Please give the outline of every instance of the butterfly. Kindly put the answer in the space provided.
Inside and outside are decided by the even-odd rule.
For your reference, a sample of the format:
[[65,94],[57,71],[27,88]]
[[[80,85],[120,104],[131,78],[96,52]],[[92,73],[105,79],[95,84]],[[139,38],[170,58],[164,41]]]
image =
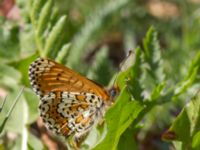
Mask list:
[[66,137],[73,135],[77,140],[83,135],[89,131],[93,125],[97,124],[100,119],[104,116],[105,112],[112,103],[116,93],[114,89],[109,91],[105,90],[102,86],[87,78],[82,76],[76,72],[67,67],[49,59],[43,58],[39,58],[31,63],[29,69],[29,77],[30,83],[35,93],[39,96],[40,100],[39,108],[41,117],[47,128],[56,134],[62,135]]

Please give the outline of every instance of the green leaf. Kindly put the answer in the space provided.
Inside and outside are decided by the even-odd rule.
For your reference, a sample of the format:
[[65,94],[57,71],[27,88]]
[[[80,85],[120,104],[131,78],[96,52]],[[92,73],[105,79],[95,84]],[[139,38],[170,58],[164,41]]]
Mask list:
[[44,147],[40,139],[39,139],[35,136],[33,134],[29,133],[28,136],[28,149],[31,150],[35,150],[37,147],[37,150],[44,150]]
[[68,55],[71,44],[68,43],[68,44],[63,45],[61,49],[62,50],[59,50],[57,57],[56,56],[55,61],[60,62],[58,63],[62,63],[65,57],[69,56]]
[[4,27],[3,24],[0,29],[0,60],[1,64],[3,62],[10,62],[14,60],[18,60],[20,56],[20,52],[19,37],[19,27],[15,26],[17,25],[12,25],[11,22],[9,28],[5,23]]
[[104,139],[107,133],[107,128],[106,124],[102,124],[104,125],[100,125],[94,128],[92,128],[92,129],[87,136],[87,137],[84,141],[84,143],[82,143],[81,148],[82,150],[86,150],[94,148],[96,144],[97,144]]
[[144,82],[146,86],[146,88],[153,89],[151,88],[163,81],[165,76],[163,72],[163,67],[162,62],[163,64],[161,57],[161,52],[159,43],[157,39],[157,33],[153,27],[151,27],[148,31],[144,40],[143,39],[144,54],[143,52],[144,66],[146,71],[147,71],[144,77]]
[[[12,105],[9,110],[1,124],[0,129],[0,135],[2,132],[3,128],[4,128],[6,123],[11,115],[13,110],[15,107],[17,103],[20,98],[20,96],[21,96],[24,89],[24,86],[21,91],[19,93],[15,100],[14,100]],[[1,112],[3,108],[3,107],[5,104],[6,99],[5,99],[3,104],[1,108]]]
[[56,55],[59,49],[60,43],[61,45],[60,40],[61,40],[60,38],[64,31],[66,23],[66,16],[62,16],[57,22],[55,26],[53,28],[48,37],[46,41],[46,43],[44,51],[43,56],[48,56],[52,58],[53,58],[54,55],[55,57],[55,53]]
[[[23,130],[24,127],[25,129],[25,122],[26,118],[25,120],[24,116],[29,114],[26,111],[26,104],[23,95],[21,95],[13,110],[11,114],[7,120],[6,125],[4,127],[4,131],[9,131],[16,132],[22,134]],[[12,104],[13,106],[14,101],[17,97],[18,94],[19,96],[19,91],[20,87],[16,87],[15,85],[13,92],[8,95],[7,100],[3,109],[0,116],[0,121],[2,125],[3,121],[8,114],[9,110],[10,111]]]
[[[135,51],[135,59],[134,59],[135,61],[132,67],[131,67],[126,71],[121,73],[121,75],[119,75],[119,78],[123,78],[117,81],[121,81],[123,82],[118,82],[119,87],[125,86],[124,85],[125,83],[127,84],[127,88],[130,93],[133,97],[133,98],[137,100],[141,100],[142,99],[142,95],[143,89],[141,86],[140,80],[139,80],[141,76],[142,72],[141,67],[141,55],[142,55],[140,47],[139,49],[138,47]],[[124,82],[124,78],[126,81],[127,82]]]
[[182,149],[188,149],[197,150],[199,149],[198,145],[200,144],[198,139],[197,138],[199,135],[200,117],[200,91],[196,96],[192,98],[190,102],[188,103],[177,117],[167,132],[163,135],[163,139],[170,141],[180,141]]
[[108,49],[106,47],[102,47],[96,54],[95,57],[94,61],[95,60],[92,64],[88,72],[88,73],[87,77],[103,85],[107,85],[109,81],[110,80],[113,73],[114,72],[112,67],[111,64],[111,63],[108,58]]
[[174,99],[178,96],[186,91],[193,83],[197,78],[200,68],[200,51],[196,56],[191,63],[191,64],[188,70],[187,74],[183,80],[184,81],[179,82],[175,87],[175,88],[174,95],[175,93]]
[[109,109],[105,116],[108,130],[108,132],[106,135],[106,136],[103,141],[94,148],[94,150],[98,150],[107,149],[115,150],[118,144],[120,137],[123,133],[130,125],[133,121],[133,120],[137,118],[138,115],[144,108],[139,102],[135,101],[131,101],[131,99],[129,94],[124,88],[121,92],[114,105],[114,106]]
[[[17,82],[18,84],[21,78],[21,75],[17,70],[10,66],[4,64],[0,64],[0,71],[1,69],[0,76],[0,85],[3,86],[9,87],[11,88],[17,85]],[[13,86],[10,86],[11,85]]]
[[79,66],[79,62],[75,61],[77,60],[81,60],[81,58],[82,54],[86,53],[86,50],[88,49],[85,49],[86,45],[95,34],[96,33],[101,29],[104,19],[106,19],[107,16],[117,11],[129,2],[129,0],[109,0],[102,4],[102,3],[95,8],[94,8],[92,13],[91,14],[87,19],[86,17],[86,23],[82,27],[80,30],[79,34],[77,34],[74,38],[72,45],[72,47],[69,54],[68,61],[67,65],[73,68]]
[[187,78],[180,82],[175,88],[175,92],[174,95],[175,93],[174,97],[176,97],[186,91],[192,84],[196,78],[198,71],[198,69],[200,68],[196,67],[192,70],[194,71],[190,73],[193,73],[189,75],[191,76],[187,76]]
[[25,99],[27,103],[28,109],[28,113],[29,115],[27,123],[30,124],[34,122],[39,116],[38,108],[39,104],[39,99],[34,92],[30,89],[25,89],[24,93],[23,94]]
[[49,30],[53,29],[52,28],[58,20],[60,16],[59,15],[59,11],[57,7],[53,7],[53,8],[50,20],[49,19],[50,22],[50,26]]
[[[196,67],[200,68],[200,52],[199,52],[194,56],[196,57],[192,60],[188,73],[188,77],[192,75],[190,74],[193,74],[194,68],[196,68]],[[186,76],[186,78],[187,78],[187,77]]]
[[48,0],[43,7],[40,14],[37,27],[36,30],[36,40],[38,44],[40,52],[41,51],[42,51],[44,47],[45,42],[44,39],[45,39],[44,34],[48,27],[49,21],[51,17],[53,4],[54,4],[53,1],[54,0]]
[[163,90],[166,85],[166,83],[164,82],[162,83],[161,83],[154,88],[151,94],[150,99],[151,101],[159,99],[159,98],[162,94]]
[[20,72],[22,76],[21,81],[22,84],[27,86],[31,86],[30,85],[28,77],[28,72],[29,68],[28,70],[30,64],[39,56],[36,54],[33,55],[28,57],[24,59],[20,59],[19,61],[11,63],[10,65],[12,66]]
[[47,0],[34,0],[32,5],[33,5],[31,10],[30,17],[32,22],[35,27],[37,27],[38,22],[40,15],[40,13],[46,1]]
[[129,127],[122,135],[120,138],[119,144],[117,149],[120,150],[135,150],[139,149],[136,143],[134,136],[136,134],[135,131],[136,131],[135,128],[131,127]]
[[[23,32],[20,32],[20,51],[22,55],[23,53],[23,58],[24,56],[26,57],[32,55],[34,51],[35,52],[36,50],[35,35],[34,31],[35,33],[33,26],[30,24],[28,24],[23,27]],[[19,61],[19,59],[15,60],[18,61]]]
[[[148,31],[144,40],[143,39],[144,52],[145,50],[144,55],[145,59],[152,67],[153,68],[155,62],[159,61],[160,57],[160,55],[159,55],[160,53],[156,54],[155,52],[159,52],[160,50],[159,44],[157,40],[157,33],[153,27],[150,27]],[[153,56],[153,60],[152,58]]]
[[200,131],[199,131],[195,133],[192,140],[192,148],[195,149],[199,149],[200,145]]

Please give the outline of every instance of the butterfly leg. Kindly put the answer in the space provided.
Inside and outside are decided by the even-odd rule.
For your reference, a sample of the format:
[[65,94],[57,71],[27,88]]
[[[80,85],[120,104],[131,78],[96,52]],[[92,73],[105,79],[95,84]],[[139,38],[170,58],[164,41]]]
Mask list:
[[72,137],[71,138],[70,140],[69,138],[69,146],[74,149],[76,150],[80,150],[81,145],[85,138],[87,134],[83,134],[85,135],[81,135],[79,136],[75,135]]

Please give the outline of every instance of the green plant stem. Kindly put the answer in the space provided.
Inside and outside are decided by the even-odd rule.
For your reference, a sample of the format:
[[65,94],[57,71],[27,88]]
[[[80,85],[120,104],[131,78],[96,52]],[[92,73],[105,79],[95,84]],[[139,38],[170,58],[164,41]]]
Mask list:
[[23,87],[14,101],[14,102],[9,111],[6,115],[6,116],[3,121],[0,127],[0,134],[1,134],[7,121],[9,118],[9,117],[11,114],[19,99],[24,89],[24,87]]
[[4,106],[7,99],[7,94],[6,97],[5,97],[3,102],[0,108],[0,112],[1,112]]

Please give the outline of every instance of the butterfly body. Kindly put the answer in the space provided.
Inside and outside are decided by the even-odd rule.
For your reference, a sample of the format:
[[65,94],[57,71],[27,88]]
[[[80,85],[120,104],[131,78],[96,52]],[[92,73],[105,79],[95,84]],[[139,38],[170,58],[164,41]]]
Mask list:
[[57,134],[65,135],[66,137],[72,134],[75,134],[75,137],[78,138],[83,134],[89,130],[93,125],[97,123],[100,118],[104,115],[105,111],[110,104],[112,99],[104,88],[70,69],[66,67],[51,60],[42,58],[39,58],[31,64],[29,68],[29,77],[31,85],[36,94],[40,97],[40,104],[39,108],[40,110],[40,114],[46,126],[52,131]]

